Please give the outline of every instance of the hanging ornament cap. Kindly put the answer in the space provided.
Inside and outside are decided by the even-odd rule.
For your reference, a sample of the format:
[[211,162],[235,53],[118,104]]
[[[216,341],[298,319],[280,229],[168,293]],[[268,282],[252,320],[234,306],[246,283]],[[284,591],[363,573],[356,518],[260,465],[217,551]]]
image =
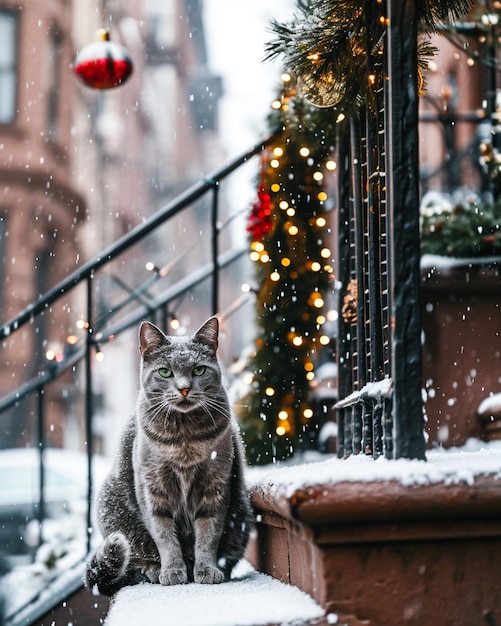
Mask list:
[[100,90],[115,88],[126,82],[133,70],[132,60],[126,48],[115,42],[110,42],[109,33],[105,28],[97,31],[96,41],[84,47],[77,55],[74,65],[74,72],[86,86]]

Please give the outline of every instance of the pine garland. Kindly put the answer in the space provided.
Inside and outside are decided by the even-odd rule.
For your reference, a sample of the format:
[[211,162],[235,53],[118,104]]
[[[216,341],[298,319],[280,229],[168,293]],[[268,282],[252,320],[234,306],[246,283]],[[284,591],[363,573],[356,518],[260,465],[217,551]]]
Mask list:
[[[271,29],[277,37],[267,44],[265,60],[271,60],[279,56],[283,57],[284,67],[298,78],[299,87],[311,103],[320,107],[338,106],[346,110],[364,103],[371,104],[371,93],[368,80],[370,57],[374,60],[381,54],[384,46],[387,23],[385,12],[385,3],[374,0],[298,0],[298,9],[291,22],[281,23],[275,20],[271,22]],[[468,12],[473,7],[473,0],[418,0],[416,4],[416,14],[424,33],[434,33],[438,23],[453,20]],[[434,52],[426,40],[419,47],[420,66],[424,64],[424,58]]]

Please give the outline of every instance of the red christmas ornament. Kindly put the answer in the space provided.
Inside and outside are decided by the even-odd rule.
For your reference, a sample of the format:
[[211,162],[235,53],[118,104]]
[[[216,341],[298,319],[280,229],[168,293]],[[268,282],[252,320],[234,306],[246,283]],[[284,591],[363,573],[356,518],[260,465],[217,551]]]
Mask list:
[[84,47],[77,55],[74,66],[74,72],[86,86],[100,90],[114,88],[126,82],[133,70],[132,60],[127,50],[122,45],[109,41],[109,32],[103,29],[97,32],[98,40]]
[[264,185],[260,185],[258,192],[258,200],[252,203],[251,208],[251,212],[248,219],[247,230],[251,235],[254,242],[261,239],[272,229],[271,204],[271,196],[267,193]]

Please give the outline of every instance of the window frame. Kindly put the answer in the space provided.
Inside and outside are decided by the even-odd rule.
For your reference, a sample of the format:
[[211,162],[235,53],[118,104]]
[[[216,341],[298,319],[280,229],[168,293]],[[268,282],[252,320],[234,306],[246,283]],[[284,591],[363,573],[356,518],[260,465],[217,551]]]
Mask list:
[[[12,39],[11,62],[7,61],[3,65],[1,55],[0,58],[0,125],[9,125],[16,121],[18,110],[18,101],[19,67],[20,63],[19,54],[19,12],[5,8],[0,8],[0,20],[12,21]],[[10,101],[5,104],[2,99],[2,90],[1,86],[4,78],[11,87]]]

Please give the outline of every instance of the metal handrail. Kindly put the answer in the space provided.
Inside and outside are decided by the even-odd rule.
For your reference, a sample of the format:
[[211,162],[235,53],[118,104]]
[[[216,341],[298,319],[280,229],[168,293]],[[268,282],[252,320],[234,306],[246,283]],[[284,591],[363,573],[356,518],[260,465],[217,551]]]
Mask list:
[[[135,325],[148,314],[165,308],[168,304],[207,279],[212,277],[212,310],[216,314],[218,306],[219,270],[231,265],[248,251],[243,247],[227,250],[220,254],[218,236],[222,228],[218,223],[219,183],[256,155],[260,154],[276,137],[280,130],[262,139],[249,149],[195,184],[80,268],[64,279],[17,315],[0,326],[0,339],[11,336],[24,326],[46,311],[75,287],[84,283],[87,291],[87,331],[84,343],[72,347],[61,363],[54,363],[46,367],[35,376],[4,396],[0,400],[0,415],[28,396],[35,396],[37,400],[38,444],[40,455],[40,489],[38,507],[40,521],[42,521],[45,509],[44,490],[45,474],[44,457],[45,443],[44,426],[44,391],[46,386],[82,361],[85,365],[85,392],[84,397],[87,465],[87,524],[88,532],[87,551],[91,550],[91,506],[93,494],[92,460],[93,452],[92,437],[93,399],[91,369],[92,352],[98,344],[104,344]],[[99,328],[104,320],[93,319],[93,281],[98,271],[199,199],[212,192],[211,213],[211,260],[146,302],[142,298],[137,298],[138,306],[112,325],[107,317],[105,328]],[[150,285],[151,279],[137,291],[142,294]],[[112,313],[123,309],[120,304]]]
[[101,268],[197,200],[210,190],[217,189],[219,183],[231,173],[265,148],[278,134],[278,130],[257,143],[251,148],[221,168],[214,171],[206,177],[194,184],[177,198],[170,202],[141,224],[137,226],[93,259],[74,272],[14,317],[0,326],[0,339],[5,338],[45,310],[63,295],[83,281],[88,279]]

